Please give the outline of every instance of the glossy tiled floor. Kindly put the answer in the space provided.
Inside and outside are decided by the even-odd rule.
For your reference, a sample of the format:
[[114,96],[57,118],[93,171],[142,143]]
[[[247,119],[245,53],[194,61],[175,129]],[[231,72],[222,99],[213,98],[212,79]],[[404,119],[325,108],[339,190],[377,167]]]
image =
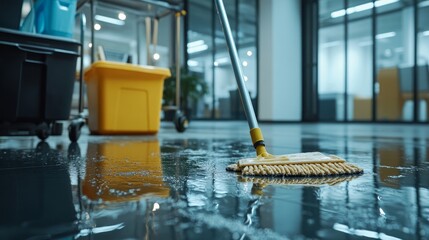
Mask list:
[[192,122],[189,130],[183,134],[177,133],[169,122],[163,124],[159,135],[150,137],[132,136],[89,136],[84,133],[78,144],[70,144],[66,136],[49,138],[46,143],[39,143],[36,137],[0,138],[0,239],[48,239],[52,238],[73,239],[429,239],[429,128],[424,125],[283,124],[261,125],[269,150],[275,154],[314,151],[336,154],[364,168],[365,174],[351,179],[332,178],[319,185],[312,180],[312,185],[292,184],[287,179],[259,178],[242,178],[234,173],[226,172],[224,167],[240,158],[254,156],[245,122]]

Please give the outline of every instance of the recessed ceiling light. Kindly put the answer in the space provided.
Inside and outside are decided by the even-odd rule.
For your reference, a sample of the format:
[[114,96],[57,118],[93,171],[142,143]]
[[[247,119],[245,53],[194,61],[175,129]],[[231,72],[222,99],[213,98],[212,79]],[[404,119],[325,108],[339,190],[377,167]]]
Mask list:
[[204,40],[195,40],[197,41],[189,42],[187,45],[188,48],[196,47],[202,45],[206,44],[205,43]]
[[204,51],[208,49],[208,45],[204,44],[203,45],[199,45],[194,47],[188,47],[187,52],[190,54],[199,52]]
[[96,20],[112,24],[117,25],[125,25],[125,22],[122,20],[121,20],[114,18],[104,16],[100,15],[96,15],[95,18]]
[[193,67],[195,67],[199,65],[198,61],[192,60],[188,60],[187,62],[188,66]]
[[125,13],[123,12],[119,12],[118,15],[118,19],[123,21],[126,20],[127,17]]
[[396,36],[396,32],[387,32],[385,33],[381,33],[376,35],[376,39],[381,39],[390,38]]
[[372,9],[375,5],[375,7],[380,7],[398,2],[400,0],[379,0],[374,2],[371,2],[359,5],[345,9],[338,10],[331,13],[331,18],[335,18],[342,17],[346,14],[350,15],[351,14],[363,11]]

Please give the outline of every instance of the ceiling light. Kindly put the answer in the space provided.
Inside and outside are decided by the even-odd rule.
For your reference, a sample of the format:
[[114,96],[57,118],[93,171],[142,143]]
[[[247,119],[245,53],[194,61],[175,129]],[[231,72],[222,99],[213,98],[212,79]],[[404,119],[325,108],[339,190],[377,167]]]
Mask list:
[[94,29],[98,31],[99,30],[101,29],[101,25],[97,23],[95,24],[94,25]]
[[418,5],[420,8],[427,7],[429,6],[429,1],[423,1],[418,4]]
[[96,20],[112,24],[117,25],[121,25],[121,26],[125,24],[126,23],[122,20],[120,20],[113,18],[100,15],[96,15],[95,18]]
[[153,55],[153,59],[156,61],[160,59],[160,54],[156,53]]
[[228,64],[230,60],[228,57],[224,57],[222,58],[216,59],[216,62],[215,60],[214,64],[216,67],[220,65],[227,64]]
[[88,43],[88,47],[91,48],[92,48],[92,43]]
[[248,62],[247,61],[243,61],[242,64],[245,68],[246,67],[248,66]]
[[125,13],[123,12],[119,12],[118,15],[118,19],[123,21],[126,20],[127,17]]
[[375,5],[375,7],[379,7],[398,2],[400,0],[377,0],[379,1],[375,1],[375,3],[371,2],[359,5],[352,7],[346,9],[348,10],[343,9],[335,11],[331,13],[331,18],[336,18],[344,16],[347,13],[349,15],[354,13],[372,9]]
[[385,57],[391,57],[392,55],[392,50],[390,49],[385,49],[384,54]]
[[253,52],[249,50],[248,52],[247,50],[247,56],[249,56],[249,57],[253,55]]
[[[355,12],[359,12],[372,9],[374,5],[372,2],[367,3],[363,4],[353,7],[352,6],[353,11],[352,13],[354,13]],[[347,14],[350,14],[352,14],[350,13],[347,10]]]
[[343,9],[341,10],[335,11],[331,13],[331,18],[336,18],[344,16],[346,11]]
[[246,76],[242,77],[244,78],[244,81],[248,81],[248,77]]
[[425,36],[429,36],[429,31],[426,31],[422,32],[422,35]]
[[384,33],[378,34],[376,36],[376,39],[381,39],[390,38],[396,36],[396,32],[388,32]]
[[190,54],[198,52],[204,51],[208,49],[208,46],[205,44],[201,45],[200,45],[193,47],[188,47],[187,52]]
[[195,67],[199,65],[198,61],[192,60],[188,60],[187,63],[189,67]]
[[394,3],[398,2],[400,0],[377,0],[379,1],[375,1],[375,7],[379,7]]
[[195,40],[197,41],[189,42],[187,45],[187,47],[190,48],[198,46],[203,45],[205,44],[204,40]]
[[229,62],[229,58],[225,57],[224,58],[220,58],[215,61],[218,62],[220,64],[228,63]]

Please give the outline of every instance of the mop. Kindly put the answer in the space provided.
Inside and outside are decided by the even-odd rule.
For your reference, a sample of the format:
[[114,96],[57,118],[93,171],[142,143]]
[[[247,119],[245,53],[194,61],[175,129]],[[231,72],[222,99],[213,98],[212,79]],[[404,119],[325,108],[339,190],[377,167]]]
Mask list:
[[244,176],[275,176],[292,177],[323,176],[361,174],[364,170],[347,162],[343,159],[334,155],[328,155],[317,152],[301,153],[282,155],[273,155],[268,153],[266,149],[261,129],[259,127],[249,94],[244,83],[243,75],[239,59],[227,16],[222,0],[215,0],[218,15],[220,19],[227,44],[238,88],[249,126],[252,143],[256,150],[256,158],[241,159],[236,164],[232,164],[227,167],[227,171],[233,171],[240,172]]
[[265,195],[265,188],[269,186],[278,185],[290,185],[308,187],[319,187],[328,185],[329,186],[333,186],[338,185],[344,182],[348,182],[354,179],[360,177],[355,174],[353,175],[334,176],[318,177],[305,177],[294,178],[288,177],[272,177],[250,176],[238,176],[238,181],[244,183],[251,183],[251,194],[261,196]]

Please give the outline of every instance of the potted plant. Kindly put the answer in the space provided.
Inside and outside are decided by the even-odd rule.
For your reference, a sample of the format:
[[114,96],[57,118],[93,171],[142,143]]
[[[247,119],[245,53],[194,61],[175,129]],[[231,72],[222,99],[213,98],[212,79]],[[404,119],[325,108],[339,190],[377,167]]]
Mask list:
[[[196,73],[189,71],[185,68],[181,68],[180,77],[180,85],[181,89],[180,100],[180,105],[181,109],[189,121],[192,113],[191,110],[196,104],[199,99],[203,96],[208,93],[208,86],[206,82],[200,77]],[[169,110],[169,106],[175,106],[176,96],[176,74],[174,69],[170,72],[172,72],[172,76],[164,81],[163,100],[164,98],[163,107],[165,111],[165,120],[172,120],[172,116],[174,116],[174,111]]]

